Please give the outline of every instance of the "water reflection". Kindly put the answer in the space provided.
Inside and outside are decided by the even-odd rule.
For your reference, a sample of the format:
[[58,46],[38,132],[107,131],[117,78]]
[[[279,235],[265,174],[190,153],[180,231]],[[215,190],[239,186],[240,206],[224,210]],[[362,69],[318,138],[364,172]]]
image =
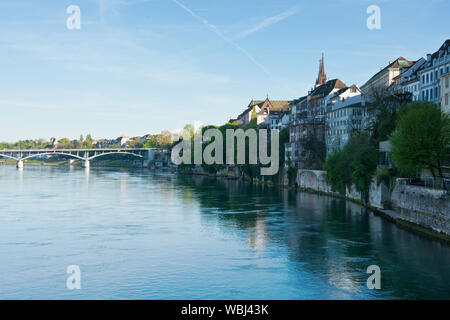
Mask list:
[[[429,298],[450,297],[450,275],[447,270],[450,260],[450,248],[447,244],[399,228],[395,225],[386,221],[360,206],[343,200],[306,193],[295,193],[285,190],[227,180],[217,180],[206,177],[179,177],[179,183],[192,194],[201,205],[202,213],[207,216],[214,214],[221,223],[222,228],[228,230],[245,231],[248,246],[252,248],[271,247],[277,250],[286,249],[292,267],[306,270],[326,280],[329,284],[350,293],[339,298],[350,298],[352,293],[364,294],[370,297]],[[368,291],[365,287],[367,267],[373,264],[381,266],[383,291]],[[304,273],[298,273],[302,278]]]

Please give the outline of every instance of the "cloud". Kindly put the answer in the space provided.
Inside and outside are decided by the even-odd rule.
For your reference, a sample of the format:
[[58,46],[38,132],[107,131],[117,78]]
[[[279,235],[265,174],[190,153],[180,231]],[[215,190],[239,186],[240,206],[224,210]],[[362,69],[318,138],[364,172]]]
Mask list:
[[297,13],[298,12],[298,8],[297,7],[293,7],[277,15],[267,18],[257,25],[250,29],[244,32],[243,32],[236,37],[238,39],[246,37],[252,34],[257,32],[262,29],[266,28],[283,20]]
[[198,20],[206,26],[213,30],[221,39],[235,47],[238,50],[242,53],[256,66],[261,70],[268,75],[272,74],[262,65],[258,62],[256,60],[252,55],[238,44],[232,40],[228,38],[214,25],[208,22],[207,20],[200,16],[196,14],[190,9],[177,0],[173,0],[173,2],[187,12],[193,17]]

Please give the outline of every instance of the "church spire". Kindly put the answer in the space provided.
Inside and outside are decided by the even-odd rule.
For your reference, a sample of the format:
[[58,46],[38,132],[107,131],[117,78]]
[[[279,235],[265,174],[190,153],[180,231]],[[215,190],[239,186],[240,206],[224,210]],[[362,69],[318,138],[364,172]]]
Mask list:
[[327,79],[325,72],[324,63],[324,55],[322,52],[322,58],[320,61],[319,66],[319,70],[318,77],[316,81],[316,86],[318,86],[322,85],[326,83]]

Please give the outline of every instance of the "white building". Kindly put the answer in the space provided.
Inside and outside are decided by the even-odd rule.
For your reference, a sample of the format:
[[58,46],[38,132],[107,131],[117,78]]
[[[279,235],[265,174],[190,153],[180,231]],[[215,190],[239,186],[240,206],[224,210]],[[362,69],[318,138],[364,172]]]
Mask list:
[[348,142],[353,132],[358,131],[364,128],[366,124],[365,120],[367,115],[366,109],[362,104],[362,98],[360,90],[354,85],[341,90],[329,99],[327,106],[325,140],[327,148],[327,155],[333,151],[342,149]]
[[441,95],[440,106],[442,111],[450,115],[450,84],[449,86],[450,78],[450,73],[448,72],[441,76],[441,81],[440,85],[441,91]]
[[256,124],[258,125],[262,124],[269,115],[273,112],[289,112],[289,100],[270,100],[267,96],[266,100],[252,100],[245,110],[237,118],[242,125],[246,125],[250,123],[254,117],[256,120]]
[[411,100],[416,101],[420,100],[420,84],[418,72],[422,69],[426,62],[425,58],[421,58],[415,62],[411,67],[402,69],[401,76],[401,85],[403,93],[409,92],[411,95]]
[[268,117],[266,117],[262,125],[260,126],[262,127],[273,130],[280,131],[280,130],[289,126],[289,111],[271,111]]
[[443,45],[433,54],[427,54],[427,60],[425,64],[422,69],[418,72],[420,80],[421,100],[431,101],[435,103],[439,106],[441,102],[441,83],[440,79],[442,75],[450,71],[450,39],[445,41]]

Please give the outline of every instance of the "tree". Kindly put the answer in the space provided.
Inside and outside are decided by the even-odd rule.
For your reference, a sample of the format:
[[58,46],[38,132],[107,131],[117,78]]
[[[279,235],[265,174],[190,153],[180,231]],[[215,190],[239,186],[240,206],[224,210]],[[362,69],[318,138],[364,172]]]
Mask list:
[[350,165],[352,173],[351,174],[351,179],[356,188],[356,190],[360,192],[363,200],[367,202],[369,193],[369,188],[372,178],[377,167],[377,150],[373,146],[367,145],[360,145],[354,154]]
[[349,179],[346,179],[346,154],[343,150],[338,150],[329,155],[326,160],[324,165],[324,169],[327,173],[327,181],[331,186],[333,190],[338,192],[341,194],[345,194],[346,186],[350,184]]
[[157,140],[154,136],[152,136],[148,138],[143,145],[143,148],[159,148],[159,144]]
[[184,136],[185,135],[189,135],[187,136],[193,138],[195,131],[195,127],[191,124],[186,124],[184,128],[183,129],[183,138]]
[[429,169],[435,178],[436,170],[441,178],[443,178],[442,167],[442,162],[450,161],[450,118],[436,107],[435,103],[427,102],[415,102],[410,104],[410,109],[401,115],[395,131],[390,139],[392,146],[392,156],[394,163],[403,174],[416,175],[420,170],[425,168]]
[[92,149],[93,144],[93,140],[91,136],[91,134],[87,134],[86,139],[85,137],[85,142],[86,148],[90,149],[91,147]]
[[60,147],[61,148],[65,149],[66,148],[71,148],[71,141],[67,138],[63,138],[59,140],[58,139],[58,143]]
[[162,131],[161,134],[156,135],[156,139],[160,147],[167,147],[171,145],[173,140],[172,134],[169,131],[165,130],[167,131]]
[[351,137],[349,141],[342,150],[335,151],[325,160],[324,168],[327,172],[327,181],[335,191],[345,195],[346,187],[350,188],[354,184],[357,191],[361,192],[361,200],[366,201],[371,181],[377,166],[377,150],[368,143],[369,139],[368,134],[356,132]]

